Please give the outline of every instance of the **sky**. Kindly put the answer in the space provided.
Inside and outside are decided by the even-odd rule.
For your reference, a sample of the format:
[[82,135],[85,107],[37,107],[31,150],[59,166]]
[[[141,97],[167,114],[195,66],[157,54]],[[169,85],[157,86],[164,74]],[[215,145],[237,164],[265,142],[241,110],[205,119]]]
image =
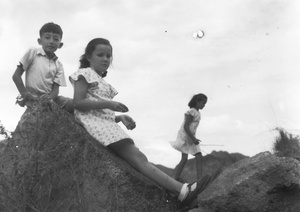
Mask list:
[[[150,162],[174,168],[180,159],[181,153],[171,147],[169,141],[176,139],[177,133],[183,121],[184,113],[189,109],[187,105],[193,94],[204,93],[209,97],[206,106],[201,112],[201,121],[196,135],[201,141],[201,149],[204,155],[217,151],[237,152],[250,157],[264,151],[272,151],[272,145],[277,135],[273,128],[280,127],[295,135],[300,135],[300,59],[300,1],[294,0],[179,0],[87,0],[83,1],[69,0],[0,0],[0,100],[0,121],[8,131],[14,131],[25,109],[14,104],[18,92],[12,80],[12,76],[20,59],[28,48],[37,46],[38,32],[44,23],[53,22],[61,26],[64,33],[62,41],[65,45],[56,52],[65,69],[66,78],[78,69],[79,57],[83,54],[85,46],[92,38],[101,37],[109,39],[113,47],[113,63],[105,80],[120,92],[114,100],[124,103],[129,109],[128,113],[136,122],[137,128],[127,132],[139,148],[148,158]],[[60,94],[69,97],[73,97],[73,88],[69,81],[66,87],[60,87]],[[192,37],[199,29],[206,34],[201,38]]]

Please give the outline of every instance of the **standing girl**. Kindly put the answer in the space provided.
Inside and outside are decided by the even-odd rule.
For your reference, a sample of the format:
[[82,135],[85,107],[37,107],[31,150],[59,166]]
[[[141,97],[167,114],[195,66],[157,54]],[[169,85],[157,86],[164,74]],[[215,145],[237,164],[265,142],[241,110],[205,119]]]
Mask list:
[[194,155],[196,157],[196,161],[197,179],[201,179],[202,175],[202,156],[199,145],[200,140],[195,137],[196,131],[200,121],[201,117],[199,110],[202,110],[207,102],[207,95],[201,94],[194,95],[188,104],[190,108],[185,114],[184,121],[178,133],[176,141],[171,142],[172,147],[176,149],[182,153],[181,161],[179,163],[176,167],[175,172],[175,179],[178,180],[186,163],[188,158],[188,154]]
[[112,61],[112,54],[113,50],[109,41],[102,38],[97,38],[90,41],[87,46],[84,53],[81,57],[79,70],[70,76],[70,80],[74,88],[74,113],[76,118],[85,128],[89,133],[103,145],[114,152],[120,157],[127,161],[131,166],[145,175],[161,186],[172,192],[176,195],[183,205],[188,206],[194,205],[197,199],[197,195],[207,186],[210,181],[211,177],[207,176],[196,182],[188,184],[179,182],[170,177],[150,163],[142,152],[136,147],[134,142],[121,128],[117,123],[121,122],[125,125],[127,129],[131,130],[135,128],[135,122],[130,116],[126,115],[115,116],[115,112],[128,112],[127,106],[119,102],[111,100],[118,93],[113,87],[104,80],[108,69]]

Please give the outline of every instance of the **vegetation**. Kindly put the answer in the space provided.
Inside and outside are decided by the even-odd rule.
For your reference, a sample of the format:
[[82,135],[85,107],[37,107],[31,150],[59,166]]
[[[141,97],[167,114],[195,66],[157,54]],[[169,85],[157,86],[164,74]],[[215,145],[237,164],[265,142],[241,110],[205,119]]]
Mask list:
[[5,128],[1,122],[0,120],[0,135],[2,135],[7,139],[11,138],[11,133],[5,129]]
[[282,128],[275,128],[277,129],[274,129],[278,131],[279,135],[275,140],[273,148],[274,154],[280,157],[292,157],[298,159],[300,159],[300,137],[298,136],[293,135],[289,133]]

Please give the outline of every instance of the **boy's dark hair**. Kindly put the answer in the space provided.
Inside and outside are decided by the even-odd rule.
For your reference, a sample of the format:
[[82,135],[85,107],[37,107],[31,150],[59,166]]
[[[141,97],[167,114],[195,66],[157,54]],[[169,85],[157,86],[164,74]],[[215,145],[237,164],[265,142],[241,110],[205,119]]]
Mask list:
[[194,95],[188,104],[189,107],[192,108],[196,107],[197,102],[204,100],[207,101],[208,98],[207,97],[205,94],[200,93],[195,95]]
[[60,26],[59,25],[52,22],[50,22],[45,24],[44,24],[40,30],[39,33],[41,38],[43,34],[46,33],[50,32],[53,33],[60,35],[61,40],[63,36],[63,32]]

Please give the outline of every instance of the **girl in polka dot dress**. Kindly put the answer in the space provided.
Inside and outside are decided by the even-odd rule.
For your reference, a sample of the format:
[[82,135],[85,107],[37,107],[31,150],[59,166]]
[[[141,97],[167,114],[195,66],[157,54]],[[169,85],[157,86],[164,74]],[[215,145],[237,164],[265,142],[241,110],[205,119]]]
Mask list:
[[130,130],[134,129],[136,125],[133,119],[129,116],[124,114],[115,117],[115,111],[120,112],[128,112],[127,106],[119,102],[112,100],[117,93],[116,89],[104,80],[112,60],[112,54],[113,50],[109,41],[102,38],[95,38],[88,43],[84,53],[81,57],[79,70],[70,76],[70,80],[74,88],[74,114],[77,120],[84,126],[88,133],[96,139],[103,145],[111,150],[130,164],[134,168],[148,177],[161,186],[178,196],[179,201],[181,201],[181,205],[185,207],[192,208],[197,207],[197,196],[211,181],[211,176],[206,176],[199,180],[193,183],[182,183],[172,178],[150,163],[147,158],[135,145],[133,141],[117,123],[121,122]]

